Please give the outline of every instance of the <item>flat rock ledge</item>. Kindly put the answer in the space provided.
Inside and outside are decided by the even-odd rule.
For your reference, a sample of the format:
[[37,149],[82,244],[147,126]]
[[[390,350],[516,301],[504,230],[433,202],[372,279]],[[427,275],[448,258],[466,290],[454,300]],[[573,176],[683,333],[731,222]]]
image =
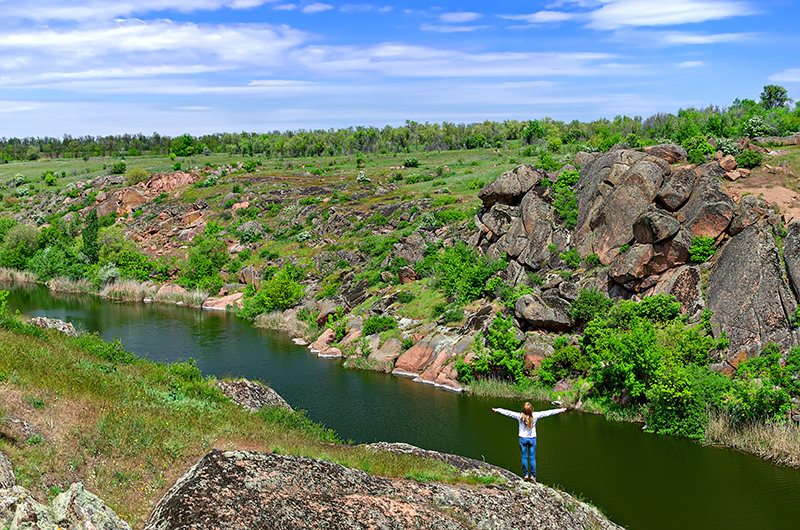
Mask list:
[[242,451],[214,451],[204,457],[181,478],[159,502],[145,524],[145,530],[226,528],[231,529],[271,528],[340,529],[383,528],[464,529],[468,528],[523,529],[619,528],[595,509],[551,488],[518,480],[495,486],[450,485],[379,477],[326,461],[303,457]]
[[247,410],[255,412],[265,407],[276,407],[285,408],[291,411],[292,407],[276,391],[269,387],[256,382],[244,379],[229,381],[217,381],[217,386],[226,396],[239,405]]

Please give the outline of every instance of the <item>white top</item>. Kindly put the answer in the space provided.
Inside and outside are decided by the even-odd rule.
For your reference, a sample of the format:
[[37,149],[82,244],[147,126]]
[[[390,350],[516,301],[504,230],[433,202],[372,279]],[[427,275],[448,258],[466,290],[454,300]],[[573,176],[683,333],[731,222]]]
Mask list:
[[544,417],[557,414],[563,411],[563,409],[553,409],[545,411],[533,412],[532,417],[533,419],[530,430],[522,420],[522,416],[521,412],[516,412],[500,408],[496,408],[495,411],[506,416],[517,419],[519,424],[519,438],[532,438],[536,437],[536,422],[540,419]]

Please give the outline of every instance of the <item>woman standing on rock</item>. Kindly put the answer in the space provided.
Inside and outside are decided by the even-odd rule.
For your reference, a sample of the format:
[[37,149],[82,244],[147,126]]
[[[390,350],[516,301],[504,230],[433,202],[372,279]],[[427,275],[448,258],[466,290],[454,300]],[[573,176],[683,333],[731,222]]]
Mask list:
[[535,452],[536,448],[536,431],[535,427],[538,420],[544,417],[557,414],[566,411],[566,408],[553,409],[539,412],[534,412],[530,402],[525,402],[521,413],[499,408],[492,408],[493,411],[518,420],[519,426],[519,442],[521,450],[523,472],[525,481],[529,479],[535,482],[536,472]]

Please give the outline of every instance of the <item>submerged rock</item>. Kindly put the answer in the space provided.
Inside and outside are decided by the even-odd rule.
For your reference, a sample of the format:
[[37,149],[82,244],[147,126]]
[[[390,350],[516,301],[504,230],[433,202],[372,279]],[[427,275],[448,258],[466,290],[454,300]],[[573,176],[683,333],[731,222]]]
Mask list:
[[278,528],[333,529],[358,528],[434,528],[439,529],[500,528],[509,529],[618,528],[594,508],[542,485],[513,480],[506,487],[451,485],[378,477],[331,462],[296,456],[239,451],[220,452],[215,450],[204,457],[171,488],[159,502],[145,524],[145,530],[228,528],[233,529]]

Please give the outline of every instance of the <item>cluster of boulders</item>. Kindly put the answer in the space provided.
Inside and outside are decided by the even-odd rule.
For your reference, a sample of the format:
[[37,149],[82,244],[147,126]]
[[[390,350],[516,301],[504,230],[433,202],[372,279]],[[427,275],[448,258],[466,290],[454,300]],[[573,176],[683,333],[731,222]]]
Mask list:
[[[784,221],[772,205],[757,197],[744,196],[737,205],[722,189],[720,178],[735,169],[735,163],[722,156],[700,166],[685,165],[685,151],[679,146],[663,145],[641,150],[615,150],[602,155],[582,153],[575,158],[582,170],[575,188],[579,215],[574,229],[566,229],[554,208],[551,185],[559,175],[523,165],[505,173],[478,193],[484,205],[476,220],[481,233],[476,243],[490,256],[508,256],[510,263],[503,276],[512,284],[526,282],[526,272],[542,273],[567,267],[561,257],[574,248],[583,259],[590,256],[605,267],[568,281],[530,286],[534,292],[519,299],[514,312],[524,328],[568,330],[574,326],[567,309],[582,288],[596,288],[614,298],[628,298],[663,293],[676,295],[686,314],[698,319],[702,310],[710,309],[715,335],[726,333],[731,345],[725,359],[728,369],[742,359],[756,355],[767,342],[775,342],[785,349],[799,343],[791,318],[797,306],[798,280],[792,277],[792,256],[800,229],[791,224],[784,252],[792,289],[784,279],[787,275],[777,244],[785,234]],[[689,252],[697,238],[710,238],[720,250],[710,263],[693,263]]]
[[11,464],[3,453],[0,453],[0,528],[17,529],[36,529],[45,530],[61,528],[67,530],[97,529],[110,530],[130,530],[130,526],[115,513],[98,497],[85,489],[81,482],[74,483],[65,491],[56,496],[49,506],[38,502],[26,488],[17,485]]

